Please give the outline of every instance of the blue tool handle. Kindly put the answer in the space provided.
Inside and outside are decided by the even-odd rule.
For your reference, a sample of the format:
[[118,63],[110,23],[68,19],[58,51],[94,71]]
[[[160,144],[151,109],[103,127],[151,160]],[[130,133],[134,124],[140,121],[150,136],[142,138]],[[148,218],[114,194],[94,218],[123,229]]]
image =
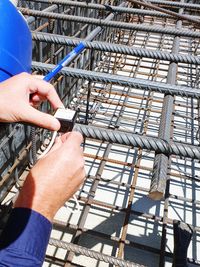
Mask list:
[[57,66],[46,75],[43,79],[44,80],[48,82],[53,78],[54,78],[56,74],[58,74],[61,69],[69,63],[79,54],[85,49],[85,46],[82,42],[77,46],[68,54],[64,57],[64,59],[59,62]]

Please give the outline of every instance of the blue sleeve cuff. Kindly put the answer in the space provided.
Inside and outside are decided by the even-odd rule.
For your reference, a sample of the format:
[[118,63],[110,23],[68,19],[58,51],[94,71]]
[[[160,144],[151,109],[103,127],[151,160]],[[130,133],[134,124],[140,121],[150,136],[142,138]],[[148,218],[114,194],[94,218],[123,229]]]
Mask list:
[[[50,236],[52,225],[49,220],[40,214],[33,210],[25,208],[16,208],[12,210],[12,211],[5,228],[0,239],[0,263],[6,258],[12,257],[14,259],[13,266],[18,266],[16,260],[20,257],[20,265],[24,261],[38,261],[42,263],[44,261],[45,255],[46,250]],[[12,252],[16,256],[14,257],[12,256]],[[25,264],[20,266],[26,266]],[[9,259],[6,260],[9,262]]]

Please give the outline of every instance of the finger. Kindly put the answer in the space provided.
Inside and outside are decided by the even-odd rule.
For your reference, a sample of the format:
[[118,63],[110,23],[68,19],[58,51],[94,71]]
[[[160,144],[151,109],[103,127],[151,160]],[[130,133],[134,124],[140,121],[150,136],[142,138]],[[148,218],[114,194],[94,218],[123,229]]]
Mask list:
[[61,136],[57,136],[55,140],[55,144],[62,144],[63,143],[61,139]]
[[62,142],[64,143],[71,133],[72,132],[68,132],[66,133],[62,133],[61,136]]
[[23,121],[29,123],[34,124],[40,127],[55,131],[58,131],[60,128],[60,124],[58,120],[54,117],[53,116],[42,112],[28,105],[26,109],[26,113],[23,114]]
[[46,100],[45,97],[35,94],[33,94],[32,96],[31,94],[30,102],[29,100],[30,105],[36,108],[40,106],[42,103],[43,102]]
[[54,87],[49,83],[43,80],[32,77],[30,87],[30,93],[32,94],[36,94],[41,96],[42,97],[43,97],[49,101],[54,109],[56,109],[59,107],[64,107],[64,106],[57,93]]
[[46,97],[36,94],[32,94],[30,100],[30,102],[37,103],[37,102],[41,102],[47,99],[44,98]]
[[70,133],[67,138],[65,142],[66,145],[68,146],[72,146],[76,145],[80,146],[83,141],[83,136],[78,132],[77,132],[73,131],[75,132],[70,132]]
[[59,149],[62,145],[63,143],[61,139],[61,137],[57,137],[55,140],[55,142],[53,146],[48,154],[50,154],[54,152]]

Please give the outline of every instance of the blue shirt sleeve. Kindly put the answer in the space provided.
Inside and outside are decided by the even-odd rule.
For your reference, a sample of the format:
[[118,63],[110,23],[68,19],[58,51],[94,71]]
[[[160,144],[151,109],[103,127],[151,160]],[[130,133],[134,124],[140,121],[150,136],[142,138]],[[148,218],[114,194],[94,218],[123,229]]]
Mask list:
[[37,267],[42,266],[45,256],[46,250],[50,236],[52,225],[49,220],[37,212],[30,209],[24,208],[16,208],[12,210],[12,211],[5,228],[0,239],[0,267]]

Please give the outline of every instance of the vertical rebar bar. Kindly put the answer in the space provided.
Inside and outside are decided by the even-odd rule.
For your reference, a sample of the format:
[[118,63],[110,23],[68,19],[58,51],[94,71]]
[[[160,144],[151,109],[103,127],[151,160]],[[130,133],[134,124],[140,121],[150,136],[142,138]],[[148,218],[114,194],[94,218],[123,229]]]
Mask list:
[[[151,184],[149,193],[149,197],[155,200],[161,200],[164,196],[166,186],[167,176],[167,171],[168,167],[169,159],[166,155],[160,154],[155,155],[154,165]],[[170,142],[172,129],[171,125],[174,107],[174,96],[170,95],[171,94],[166,94],[164,98],[162,111],[158,136],[162,139]],[[176,78],[178,66],[176,63],[170,63],[166,82],[170,85],[176,85]],[[179,50],[179,45],[180,39],[177,35],[174,39],[172,50],[172,53],[178,54]],[[182,21],[178,19],[176,26],[177,29],[181,29],[182,25]],[[179,9],[179,14],[183,14],[183,9]],[[183,0],[180,1],[183,2]]]
[[[19,0],[19,5],[24,13],[32,31],[34,44],[33,53],[33,70],[43,74],[54,68],[57,63],[82,41],[86,49],[72,61],[67,62],[71,66],[65,68],[54,78],[54,84],[65,106],[78,111],[78,122],[74,128],[84,134],[86,142],[84,155],[88,174],[85,183],[78,194],[82,210],[76,214],[69,214],[64,206],[58,213],[59,220],[54,229],[50,243],[54,245],[47,252],[46,262],[50,265],[68,266],[111,266],[116,265],[135,266],[135,262],[142,265],[163,267],[173,261],[173,220],[178,219],[195,231],[189,251],[193,258],[189,259],[184,255],[184,264],[191,263],[200,267],[198,251],[200,231],[198,220],[200,205],[198,194],[200,179],[200,154],[199,141],[200,107],[199,73],[200,51],[198,39],[193,39],[200,36],[199,28],[185,20],[186,16],[193,21],[197,20],[200,13],[200,5],[197,0],[173,1],[156,0],[148,1],[172,11],[171,15],[143,8],[138,4],[133,7],[130,2],[126,7],[118,7],[124,0],[94,0],[83,2],[63,0]],[[0,143],[0,191],[0,199],[2,203],[11,195],[25,176],[29,166],[27,156],[31,145],[29,133],[27,143],[18,144],[19,138],[24,136],[18,131],[12,131]],[[152,171],[156,172],[158,178],[166,176],[166,188],[163,201],[157,202],[147,199]],[[48,136],[47,132],[37,129],[37,147],[41,146]],[[155,152],[166,156],[160,158],[161,171],[153,167]],[[42,111],[51,113],[49,105],[45,103],[42,107]],[[180,254],[175,243],[175,265]],[[106,21],[107,16],[113,16],[112,12],[116,14],[114,21]],[[185,235],[181,232],[174,234],[181,238]],[[182,26],[175,20],[182,17]],[[69,205],[73,205],[74,201],[69,199]],[[84,126],[84,117],[88,123]],[[184,14],[179,13],[184,7]],[[93,251],[94,246],[98,252]],[[173,12],[179,12],[178,16]],[[0,132],[0,138],[4,134]]]

